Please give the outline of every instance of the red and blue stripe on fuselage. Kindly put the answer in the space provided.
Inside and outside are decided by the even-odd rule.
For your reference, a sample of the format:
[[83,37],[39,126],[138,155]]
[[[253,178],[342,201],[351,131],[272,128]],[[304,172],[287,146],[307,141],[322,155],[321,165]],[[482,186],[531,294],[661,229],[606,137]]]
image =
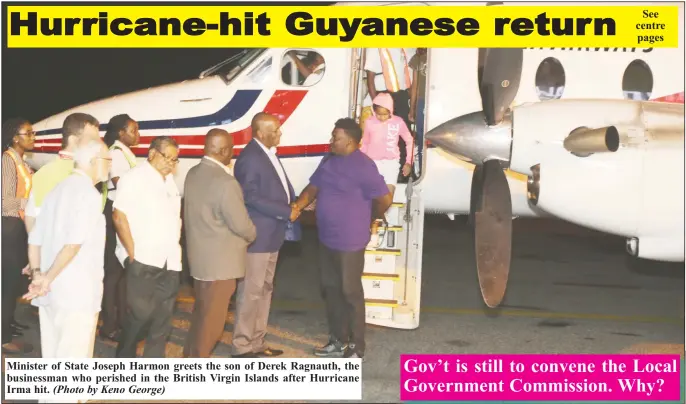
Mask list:
[[[254,106],[262,90],[237,90],[235,94],[224,107],[214,113],[208,115],[173,119],[147,120],[138,121],[140,131],[165,129],[169,130],[194,128],[207,131],[212,128],[228,125],[245,116]],[[276,90],[265,106],[262,111],[278,117],[282,125],[290,118],[306,96],[308,90]],[[168,135],[175,139],[180,146],[179,157],[184,158],[198,158],[203,156],[203,148],[205,141],[205,133],[193,135]],[[309,157],[325,155],[329,149],[329,143],[286,146],[277,147],[277,153],[283,157]],[[61,127],[38,132],[34,148],[34,153],[57,153],[60,149],[60,143],[52,139],[41,139],[41,136],[61,134]],[[234,140],[234,146],[245,146],[252,138],[250,125],[240,130],[231,132]],[[135,146],[130,149],[139,157],[147,156],[148,146],[154,137],[159,136],[141,135],[139,143],[146,146]],[[100,124],[100,131],[106,131],[108,124]],[[238,147],[233,151],[236,157],[240,152],[242,147]],[[202,146],[187,149],[183,146]]]

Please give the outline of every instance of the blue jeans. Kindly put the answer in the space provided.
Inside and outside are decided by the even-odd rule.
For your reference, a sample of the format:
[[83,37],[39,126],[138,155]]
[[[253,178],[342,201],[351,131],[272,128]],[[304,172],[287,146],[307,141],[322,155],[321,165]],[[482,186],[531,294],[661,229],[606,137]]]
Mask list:
[[416,122],[415,121],[416,126],[416,130],[418,139],[423,138],[424,132],[424,116],[425,102],[423,98],[419,98],[417,101]]

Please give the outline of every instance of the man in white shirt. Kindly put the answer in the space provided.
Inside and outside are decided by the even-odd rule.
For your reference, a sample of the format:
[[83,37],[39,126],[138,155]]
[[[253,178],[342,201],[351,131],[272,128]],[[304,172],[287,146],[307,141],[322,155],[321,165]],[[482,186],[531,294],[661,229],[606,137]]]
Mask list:
[[101,208],[101,196],[93,185],[106,179],[111,160],[106,145],[101,141],[93,140],[75,150],[73,155],[75,166],[73,173],[55,187],[46,197],[29,237],[29,260],[33,279],[25,298],[32,299],[32,305],[39,307],[42,356],[46,358],[92,358],[103,289],[105,230],[105,220]]
[[135,358],[138,336],[144,329],[148,330],[143,356],[156,358],[165,357],[166,342],[172,330],[171,322],[180,279],[179,275],[182,268],[180,239],[181,233],[181,198],[172,173],[178,162],[178,145],[171,137],[161,136],[151,142],[147,161],[136,166],[121,176],[117,184],[117,192],[113,207],[113,220],[118,236],[116,254],[126,271],[127,298],[128,308],[118,346],[116,357]]
[[246,271],[244,279],[238,282],[236,318],[233,336],[233,357],[271,357],[281,355],[283,351],[270,348],[265,343],[275,272],[279,251],[285,241],[287,226],[297,218],[297,211],[289,205],[295,198],[295,192],[276,154],[276,150],[281,138],[281,123],[276,116],[261,112],[255,115],[251,124],[253,138],[240,153],[236,161],[234,173],[243,190],[245,203],[250,217],[256,228],[256,239],[248,248]]

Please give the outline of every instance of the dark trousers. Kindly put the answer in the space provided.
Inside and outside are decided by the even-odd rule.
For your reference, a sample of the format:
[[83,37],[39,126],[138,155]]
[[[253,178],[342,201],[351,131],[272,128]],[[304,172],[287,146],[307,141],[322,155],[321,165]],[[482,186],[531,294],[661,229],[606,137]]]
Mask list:
[[179,286],[180,274],[176,271],[170,271],[165,268],[159,268],[143,264],[137,261],[130,263],[127,257],[126,263],[127,300],[127,311],[121,335],[116,354],[117,358],[135,358],[138,341],[143,338],[146,331],[144,352],[143,357],[154,358],[164,358],[167,340],[172,330],[172,318]]
[[[411,123],[409,120],[409,109],[410,96],[408,90],[401,90],[397,92],[380,91],[383,92],[388,92],[391,96],[393,100],[394,106],[393,114],[402,118],[409,129],[411,127]],[[401,170],[403,165],[404,165],[407,157],[405,141],[400,137],[398,142],[399,150],[399,162],[398,183],[407,183],[407,178],[402,176]]]
[[349,252],[335,251],[320,243],[319,263],[323,298],[325,299],[330,335],[344,343],[351,343],[355,345],[354,351],[363,356],[365,349],[365,309],[364,292],[362,282],[362,275],[364,268],[364,250]]
[[191,325],[184,349],[184,357],[203,358],[208,358],[222,335],[225,328],[226,316],[231,298],[236,289],[236,279],[205,281],[194,279],[195,301]]
[[106,220],[106,226],[107,234],[104,259],[105,265],[105,270],[101,316],[103,323],[101,330],[103,333],[108,334],[123,327],[126,311],[126,279],[124,275],[124,269],[115,254],[116,242],[117,244],[116,232],[112,218],[113,202],[108,199],[106,203],[104,212]]
[[22,219],[14,217],[8,217],[2,216],[2,223],[2,307],[2,345],[12,341],[12,332],[11,325],[15,320],[14,315],[16,307],[17,299],[28,290],[22,290],[23,283],[21,271],[28,263],[28,238],[24,222]]

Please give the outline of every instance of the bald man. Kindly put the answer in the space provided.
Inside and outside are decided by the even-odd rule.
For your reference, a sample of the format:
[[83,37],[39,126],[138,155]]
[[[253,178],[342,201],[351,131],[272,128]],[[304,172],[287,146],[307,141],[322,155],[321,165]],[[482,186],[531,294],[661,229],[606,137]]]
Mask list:
[[184,349],[184,357],[208,358],[224,330],[225,318],[231,298],[236,289],[236,280],[245,276],[247,246],[256,238],[256,231],[246,209],[240,185],[228,170],[233,154],[233,141],[230,133],[220,129],[213,129],[207,132],[203,159],[187,173],[184,188],[184,217],[190,272],[194,280],[195,303],[190,331]]
[[271,302],[275,272],[279,251],[284,242],[288,222],[297,217],[297,213],[289,204],[295,200],[294,190],[276,153],[276,148],[280,142],[281,134],[281,123],[274,115],[259,113],[253,117],[251,125],[253,138],[240,153],[235,166],[235,175],[243,190],[248,211],[257,229],[257,238],[248,248],[246,274],[244,279],[238,283],[236,318],[233,336],[233,357],[272,357],[281,355],[283,351],[268,347],[265,343],[265,339]]

